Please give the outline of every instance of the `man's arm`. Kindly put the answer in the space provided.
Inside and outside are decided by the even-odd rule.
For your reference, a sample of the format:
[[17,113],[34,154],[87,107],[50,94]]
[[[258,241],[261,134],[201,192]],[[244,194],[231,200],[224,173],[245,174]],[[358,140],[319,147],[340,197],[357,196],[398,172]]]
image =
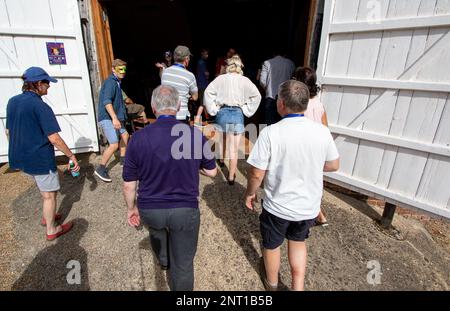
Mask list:
[[199,97],[198,96],[198,92],[196,92],[191,95],[191,99],[194,101],[197,101]]
[[247,208],[251,209],[249,210],[254,210],[254,205],[257,199],[256,193],[258,189],[261,185],[264,179],[266,172],[265,170],[262,170],[252,166],[248,169],[248,182],[247,186],[245,203]]
[[76,172],[78,172],[80,169],[76,158],[64,141],[57,132],[53,134],[49,135],[48,138],[51,144],[57,148],[60,151],[65,154],[68,158],[74,162],[75,166],[75,167],[70,169]]
[[128,224],[133,227],[136,227],[140,225],[140,218],[138,209],[136,205],[136,197],[137,181],[132,181],[134,182],[124,182],[123,191],[123,192],[127,207],[127,216]]
[[217,173],[217,168],[216,168],[212,170],[201,169],[200,172],[203,175],[207,177],[213,178],[216,177]]
[[268,72],[268,62],[264,62],[264,63],[261,70],[260,77],[259,82],[260,80],[260,84],[265,90],[267,86]]
[[337,160],[325,162],[324,171],[325,172],[335,172],[339,170],[340,166],[340,159],[338,158]]
[[121,124],[117,117],[116,113],[115,112],[112,104],[106,104],[105,107],[112,120],[113,125],[116,130],[120,130],[121,126]]

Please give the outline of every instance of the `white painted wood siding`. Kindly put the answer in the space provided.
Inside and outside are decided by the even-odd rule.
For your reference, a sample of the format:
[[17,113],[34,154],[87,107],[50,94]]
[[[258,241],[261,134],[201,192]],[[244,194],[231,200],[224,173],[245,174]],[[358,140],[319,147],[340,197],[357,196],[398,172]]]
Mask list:
[[[79,152],[98,151],[97,129],[81,29],[77,0],[0,0],[0,163],[8,162],[8,143],[5,135],[6,113],[6,108],[9,98],[21,93],[22,81],[20,77],[28,67],[37,66],[44,68],[50,75],[56,77],[59,81],[55,84],[51,84],[48,95],[43,98],[52,108],[57,117],[58,122],[62,130],[61,135],[73,152]],[[46,42],[63,42],[65,46],[67,65],[49,65],[46,47]]]
[[450,219],[450,0],[327,0],[318,71],[319,81],[323,86],[322,100],[327,111],[331,130],[336,136],[336,141],[341,155],[342,167],[338,173],[326,175],[328,180],[370,195],[381,198],[398,205],[421,209]]

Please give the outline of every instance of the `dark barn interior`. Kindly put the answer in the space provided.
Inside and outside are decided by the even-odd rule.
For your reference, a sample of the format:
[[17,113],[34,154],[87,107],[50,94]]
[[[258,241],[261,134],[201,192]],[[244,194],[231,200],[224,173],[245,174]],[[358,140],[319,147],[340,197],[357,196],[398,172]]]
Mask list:
[[107,0],[102,2],[109,19],[114,57],[128,61],[128,73],[123,82],[123,88],[130,97],[139,103],[149,106],[149,95],[154,87],[160,83],[156,62],[162,61],[164,52],[169,50],[173,51],[177,45],[187,45],[194,55],[189,69],[194,72],[196,63],[199,59],[200,49],[205,48],[210,49],[209,64],[213,73],[217,58],[224,55],[229,47],[233,47],[241,56],[246,67],[246,75],[254,80],[264,60],[271,58],[275,47],[282,47],[297,66],[303,65],[306,44],[310,4],[310,0],[208,0]]

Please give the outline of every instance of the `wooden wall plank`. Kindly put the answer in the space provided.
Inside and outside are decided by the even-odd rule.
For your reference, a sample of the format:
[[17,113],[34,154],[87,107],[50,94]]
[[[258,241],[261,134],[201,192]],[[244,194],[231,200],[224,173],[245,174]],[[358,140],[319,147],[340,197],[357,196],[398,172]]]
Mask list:
[[343,91],[343,87],[339,86],[327,86],[323,91],[322,95],[321,100],[324,104],[325,109],[328,117],[328,121],[330,125],[336,125],[338,124],[340,108],[342,101]]
[[416,17],[421,3],[421,0],[391,0],[390,2],[390,6],[389,6],[387,18],[390,19],[399,18]]
[[12,70],[16,67],[15,66],[7,53],[13,54],[15,58],[15,50],[14,43],[11,37],[9,36],[0,36],[0,43],[3,48],[7,49],[6,53],[1,47],[0,50],[0,70],[3,71],[7,71]]
[[336,23],[347,22],[351,22],[356,21],[356,18],[359,10],[359,6],[360,0],[335,0],[335,5],[334,9],[333,22]]
[[374,76],[374,72],[377,65],[378,56],[380,48],[382,37],[382,33],[364,33],[360,34],[355,34],[353,38],[353,42],[350,61],[349,64],[349,69],[347,73],[347,76],[363,78],[372,77]]
[[[417,191],[416,199],[423,202],[428,202],[438,206],[446,207],[450,199],[450,192],[448,191],[450,183],[450,158],[436,155],[431,155],[424,171],[423,177]],[[435,177],[439,175],[439,179]]]
[[53,26],[49,8],[49,4],[48,0],[35,0],[31,1],[25,0],[6,0],[6,4],[10,20],[11,27],[16,28],[26,28],[53,29]]
[[436,14],[434,15],[446,15],[450,14],[450,0],[437,0],[436,8],[434,13]]
[[[380,0],[376,1],[370,0],[361,0],[359,5],[359,9],[357,17],[357,21],[366,21],[368,20],[375,23],[378,18],[382,20],[386,19],[390,2],[392,0]],[[379,12],[373,11],[379,9]],[[379,14],[379,18],[375,16]]]
[[439,125],[436,136],[435,135],[434,143],[443,145],[450,146],[450,97],[447,93],[447,102],[446,102],[444,111],[442,115],[442,118]]
[[329,44],[329,49],[326,66],[325,72],[325,76],[345,76],[347,72],[349,65],[350,58],[352,47],[353,38],[353,34],[345,34],[343,35],[335,35],[331,36]]
[[419,10],[418,16],[433,16],[435,11],[436,7],[437,0],[422,0],[421,3]]
[[0,0],[0,27],[4,27],[5,28],[10,27],[10,23],[7,11],[5,0]]
[[72,30],[75,26],[74,19],[79,17],[74,16],[74,11],[72,7],[74,5],[76,5],[76,1],[72,1],[48,0],[50,4],[52,16],[53,26],[54,30]]

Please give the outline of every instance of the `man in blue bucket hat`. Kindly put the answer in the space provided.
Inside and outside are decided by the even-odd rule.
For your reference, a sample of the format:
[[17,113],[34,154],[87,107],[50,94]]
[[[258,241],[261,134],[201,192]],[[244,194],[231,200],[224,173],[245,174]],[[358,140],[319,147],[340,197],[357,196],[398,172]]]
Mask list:
[[52,77],[43,69],[39,67],[29,67],[22,76],[23,83],[22,94],[12,97],[9,101],[7,107],[6,132],[9,140],[9,165],[11,169],[19,170],[32,177],[41,193],[43,201],[43,217],[40,224],[46,227],[46,240],[51,241],[68,232],[72,227],[72,222],[57,226],[56,222],[61,216],[56,214],[56,197],[60,187],[59,177],[57,172],[55,154],[55,147],[67,156],[75,165],[73,171],[78,172],[80,168],[75,156],[58,133],[61,131],[55,116],[50,106],[43,101],[41,97],[47,94],[51,82],[57,83],[56,79]]

